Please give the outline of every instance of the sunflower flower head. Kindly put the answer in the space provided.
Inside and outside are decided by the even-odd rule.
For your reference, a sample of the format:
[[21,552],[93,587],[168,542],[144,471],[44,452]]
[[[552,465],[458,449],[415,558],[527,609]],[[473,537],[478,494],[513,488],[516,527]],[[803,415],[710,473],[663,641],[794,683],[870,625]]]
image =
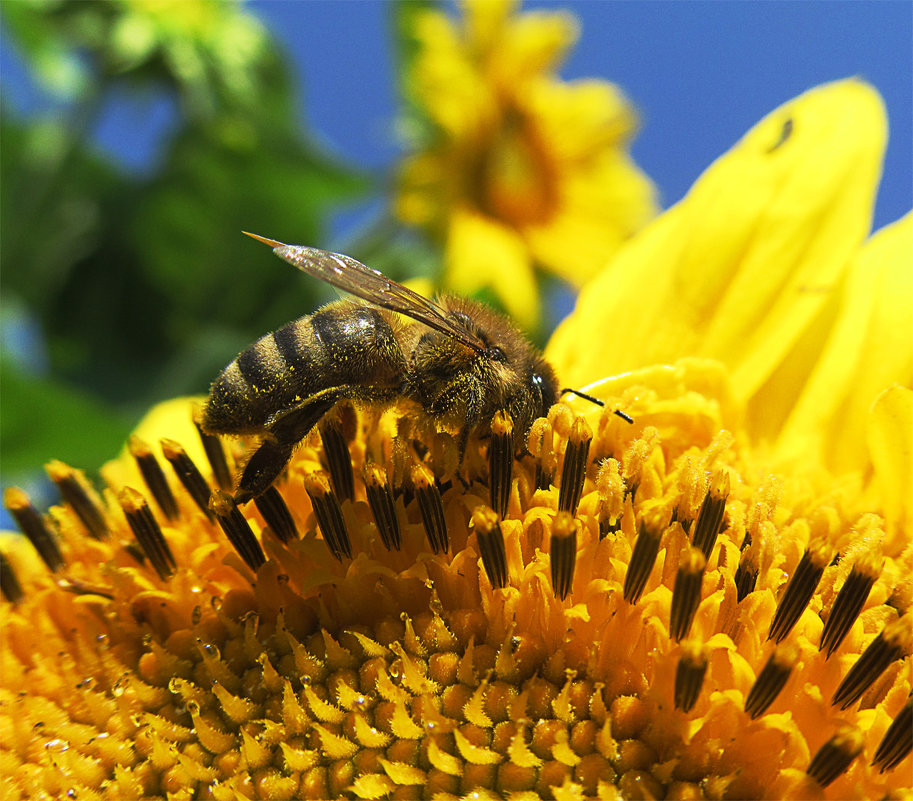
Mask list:
[[538,303],[533,267],[543,267],[578,287],[602,265],[611,253],[653,214],[652,185],[632,163],[625,149],[635,129],[635,115],[617,88],[600,80],[562,82],[555,71],[578,35],[575,19],[565,12],[514,13],[514,2],[465,2],[463,18],[458,24],[436,10],[418,14],[414,29],[419,48],[407,80],[411,95],[435,128],[428,144],[407,158],[401,166],[395,212],[404,222],[426,228],[445,242],[446,286],[466,294],[487,286],[522,324],[533,326]]
[[[795,322],[781,321],[778,291],[761,292],[778,316],[769,322],[743,299],[736,307],[769,331],[792,331],[776,357],[702,336],[701,326],[738,328],[738,320],[652,318],[663,341],[666,324],[689,334],[697,356],[670,354],[658,364],[636,364],[588,389],[605,407],[575,396],[533,422],[517,453],[510,417],[495,414],[489,438],[470,440],[464,455],[450,432],[420,433],[399,407],[376,413],[344,405],[331,412],[297,449],[285,475],[253,502],[238,508],[229,493],[245,444],[198,436],[189,402],[177,403],[139,431],[98,492],[77,472],[59,462],[48,466],[63,501],[43,516],[20,490],[7,491],[5,502],[29,540],[2,544],[0,775],[4,797],[157,798],[660,798],[885,798],[911,792],[913,568],[909,515],[911,397],[905,377],[885,369],[864,388],[834,384],[834,392],[872,394],[860,441],[840,445],[865,463],[850,475],[831,462],[829,406],[813,428],[804,462],[779,428],[759,424],[751,398],[809,391],[787,367],[810,330],[817,348],[800,347],[812,376],[827,369],[832,342],[847,343],[846,312],[858,309],[842,290],[862,252],[879,245],[879,271],[910,254],[889,244],[904,222],[846,250],[845,266],[833,270],[833,293]],[[822,88],[786,106],[773,130],[765,122],[717,164],[719,204],[739,219],[726,170],[751,163],[759,181],[765,174],[756,147],[776,160],[811,125],[831,166],[843,164],[841,145],[857,147],[853,161],[865,172],[865,135],[855,140],[838,125],[814,125],[819,113],[842,113],[878,133],[878,104],[870,88],[853,81]],[[619,254],[662,252],[673,266],[704,241],[707,260],[720,256],[710,229],[675,225],[682,215],[697,220],[711,193],[701,181],[681,206],[657,220]],[[555,368],[583,384],[601,376],[599,362],[584,370],[598,337],[611,352],[615,321],[605,313],[586,324],[589,290],[550,348]],[[754,266],[776,233],[781,257],[816,238],[797,218],[806,198],[775,226],[764,213],[732,256]],[[864,187],[842,179],[822,208],[855,206],[840,194]],[[626,303],[645,314],[660,301],[641,288]],[[873,352],[866,333],[884,330],[869,316],[858,353]],[[897,308],[879,294],[865,309]],[[908,365],[902,352],[884,364]]]

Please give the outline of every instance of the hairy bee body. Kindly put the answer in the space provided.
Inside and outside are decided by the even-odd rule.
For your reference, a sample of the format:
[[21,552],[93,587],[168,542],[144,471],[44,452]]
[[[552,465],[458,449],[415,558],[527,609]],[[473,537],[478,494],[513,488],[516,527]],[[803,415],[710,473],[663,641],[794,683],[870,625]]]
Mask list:
[[267,431],[278,415],[327,388],[347,386],[364,400],[382,400],[395,394],[402,385],[406,369],[406,359],[396,333],[397,322],[393,313],[355,301],[342,300],[334,302],[259,339],[229,364],[213,383],[202,423],[210,432],[229,434],[255,434]]
[[424,420],[457,433],[461,454],[472,434],[485,434],[494,412],[505,411],[512,417],[517,445],[536,417],[543,415],[559,396],[553,369],[509,320],[480,303],[450,295],[432,302],[346,256],[264,240],[278,255],[304,271],[355,294],[357,298],[333,302],[264,336],[236,357],[214,381],[203,414],[203,428],[215,434],[262,434],[263,440],[245,467],[235,497],[240,503],[265,491],[285,466],[295,446],[317,423],[340,400],[383,405],[406,403]]

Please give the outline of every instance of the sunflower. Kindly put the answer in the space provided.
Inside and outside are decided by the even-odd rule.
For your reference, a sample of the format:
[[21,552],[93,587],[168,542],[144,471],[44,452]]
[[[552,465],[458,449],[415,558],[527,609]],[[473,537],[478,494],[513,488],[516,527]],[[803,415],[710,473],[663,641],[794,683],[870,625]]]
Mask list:
[[[4,499],[34,547],[4,547],[0,769],[4,797],[177,798],[884,798],[910,792],[913,551],[910,546],[911,341],[894,328],[910,318],[897,281],[909,274],[910,218],[865,239],[886,125],[880,101],[870,86],[851,80],[814,90],[776,111],[706,172],[682,203],[641,232],[582,294],[577,309],[548,348],[557,369],[604,401],[602,409],[582,397],[559,403],[531,426],[522,456],[514,457],[510,419],[496,414],[488,440],[470,443],[463,460],[447,431],[417,445],[397,408],[376,419],[346,405],[336,409],[310,434],[275,487],[241,510],[227,492],[243,447],[199,435],[190,426],[192,402],[177,401],[133,437],[127,454],[109,466],[102,495],[65,464],[48,466],[64,501],[43,516],[18,489]],[[641,284],[605,286],[606,276],[640,268]],[[863,415],[841,427],[835,444],[836,416]]]
[[415,20],[416,55],[406,78],[408,94],[434,127],[429,142],[405,159],[400,169],[394,211],[403,222],[425,228],[445,243],[445,286],[465,295],[488,287],[517,321],[530,328],[536,325],[539,299],[533,267],[542,267],[578,287],[597,270],[613,252],[654,214],[653,187],[625,152],[636,126],[635,114],[616,86],[601,80],[562,82],[555,71],[578,35],[575,19],[567,13],[541,12],[515,14],[513,1],[466,2],[460,23],[437,11],[422,12]]

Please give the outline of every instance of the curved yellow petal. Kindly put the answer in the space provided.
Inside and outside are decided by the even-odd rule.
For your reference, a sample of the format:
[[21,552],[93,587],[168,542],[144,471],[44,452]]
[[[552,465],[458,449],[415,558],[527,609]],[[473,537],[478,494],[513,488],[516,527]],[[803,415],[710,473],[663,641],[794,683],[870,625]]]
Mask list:
[[858,80],[847,80],[814,89],[771,113],[703,174],[685,199],[632,239],[582,292],[574,313],[557,331],[546,351],[569,384],[582,383],[589,378],[691,355],[717,359],[729,366],[740,401],[745,402],[770,375],[823,304],[868,231],[886,137],[886,120],[882,100],[873,88]]
[[[880,494],[889,529],[907,538],[913,525],[913,434],[913,390],[906,387],[893,386],[880,394],[873,404],[868,420],[868,446],[874,468],[876,489]],[[908,539],[900,545],[908,544]]]
[[[201,468],[208,463],[199,434],[193,422],[193,411],[195,406],[203,403],[204,398],[200,396],[174,398],[157,404],[145,415],[134,430],[133,434],[149,446],[155,453],[160,454],[160,439],[165,438],[173,439],[181,443],[189,457]],[[134,459],[130,454],[129,449],[125,446],[117,458],[108,462],[101,468],[101,472],[106,481],[136,488],[144,486],[143,480]]]
[[[913,381],[913,213],[900,220],[876,233],[858,253],[832,309],[825,309],[808,335],[799,341],[785,365],[792,370],[779,370],[757,396],[750,409],[749,426],[757,430],[762,427],[761,416],[767,429],[780,431],[776,447],[784,457],[815,457],[835,472],[866,470],[865,432],[872,403],[883,390],[894,383],[909,386]],[[777,419],[781,411],[787,419]]]

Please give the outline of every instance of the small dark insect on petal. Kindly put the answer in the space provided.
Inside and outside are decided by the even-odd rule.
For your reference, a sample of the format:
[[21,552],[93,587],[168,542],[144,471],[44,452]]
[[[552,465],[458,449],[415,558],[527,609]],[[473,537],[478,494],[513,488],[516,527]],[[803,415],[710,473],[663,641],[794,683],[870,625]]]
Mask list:
[[209,504],[211,489],[195,464],[178,442],[165,438],[160,441],[163,452],[166,459],[171,465],[180,482],[199,508],[210,520],[214,519]]
[[435,479],[428,467],[422,464],[418,464],[411,470],[411,476],[423,523],[434,554],[446,552],[449,547],[449,540],[441,495]]
[[831,703],[844,710],[856,702],[893,661],[910,654],[913,641],[913,613],[908,613],[886,625],[884,629],[869,645],[850,669],[836,690]]
[[830,552],[822,543],[807,548],[788,583],[775,613],[768,638],[778,643],[787,636],[807,606],[817,587],[823,572],[830,559]]
[[161,579],[165,580],[173,574],[176,568],[175,559],[145,499],[139,492],[126,486],[120,493],[118,498],[128,523],[143,552],[149,559]]
[[504,540],[497,514],[490,508],[483,506],[477,506],[472,514],[471,527],[475,532],[478,546],[485,571],[494,589],[506,588],[508,581],[508,575]]
[[674,707],[686,713],[692,709],[700,694],[708,665],[707,656],[700,644],[692,641],[687,641],[682,645],[681,654],[676,670],[674,689]]
[[550,551],[551,576],[553,588],[556,596],[559,600],[564,600],[571,592],[576,563],[578,526],[578,522],[567,512],[559,511],[552,522],[551,530]]
[[248,566],[255,572],[265,561],[265,556],[260,545],[243,514],[241,513],[232,497],[224,491],[216,490],[211,495],[211,507],[220,526],[237,552]]
[[49,476],[59,489],[63,501],[69,505],[82,522],[91,536],[99,540],[107,539],[109,535],[109,527],[104,515],[86,487],[82,483],[74,470],[62,462],[55,460],[48,464],[46,468]]
[[771,153],[783,146],[793,133],[794,125],[794,121],[792,117],[787,117],[783,123],[778,137],[768,148],[766,152]]
[[4,553],[0,550],[0,593],[10,602],[15,604],[20,602],[24,596],[24,592],[12,567]]
[[913,696],[911,694],[890,725],[878,747],[871,764],[879,769],[880,774],[892,770],[913,750]]
[[341,501],[354,499],[354,475],[350,452],[343,431],[342,423],[338,415],[331,411],[321,421],[318,427],[323,444],[323,448],[332,485],[337,497]]
[[512,478],[514,453],[512,420],[506,412],[499,412],[495,414],[491,424],[491,436],[488,449],[490,505],[501,519],[506,518]]
[[205,454],[212,470],[213,476],[218,487],[223,491],[230,492],[233,487],[233,479],[226,458],[221,438],[205,431],[202,426],[202,409],[197,404],[193,411],[193,421],[198,431]]
[[329,550],[337,560],[341,561],[343,555],[351,559],[351,542],[339,502],[325,474],[321,472],[314,472],[305,477],[305,489],[311,500],[313,509],[318,525]]
[[881,570],[875,555],[867,552],[854,564],[844,584],[838,594],[830,611],[822,633],[819,650],[825,650],[827,659],[838,648],[858,616]]
[[134,458],[145,483],[156,503],[164,516],[169,520],[175,520],[179,514],[178,506],[161,466],[150,448],[145,442],[135,435],[131,435],[128,442],[129,451]]
[[624,599],[630,604],[636,604],[644,588],[652,570],[658,553],[662,530],[648,525],[642,522],[634,547],[625,578],[624,591]]
[[593,435],[591,429],[582,416],[578,416],[574,422],[568,437],[559,490],[558,510],[575,514],[581,497],[586,477],[590,444]]
[[850,764],[862,750],[864,742],[862,732],[854,726],[844,724],[818,751],[813,758],[806,772],[810,776],[822,787],[826,787],[846,771]]
[[43,561],[51,571],[58,571],[65,563],[55,536],[41,515],[32,504],[27,494],[19,488],[11,487],[4,492],[4,502],[6,507],[15,520],[20,529],[30,541]]
[[776,647],[759,673],[745,701],[745,710],[753,720],[762,715],[777,697],[785,685],[798,659],[799,652],[796,646],[790,642]]
[[678,643],[687,635],[701,600],[701,586],[706,560],[699,549],[692,547],[681,557],[674,585],[670,613],[670,634]]
[[395,508],[394,498],[387,480],[387,474],[383,467],[371,464],[365,466],[365,484],[367,500],[382,540],[387,550],[400,550],[401,544],[401,530]]
[[260,495],[254,498],[254,503],[268,526],[278,539],[285,543],[298,538],[298,532],[291,514],[282,496],[275,486],[271,486]]

